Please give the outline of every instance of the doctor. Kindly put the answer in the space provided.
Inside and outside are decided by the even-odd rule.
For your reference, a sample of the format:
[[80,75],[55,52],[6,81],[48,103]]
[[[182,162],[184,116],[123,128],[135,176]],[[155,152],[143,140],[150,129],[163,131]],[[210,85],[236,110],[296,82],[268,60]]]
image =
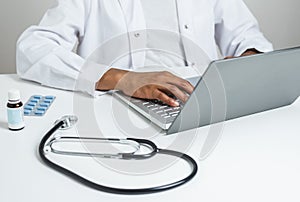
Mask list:
[[[86,92],[91,95],[95,95],[100,92],[114,89],[121,90],[126,94],[141,98],[158,99],[172,106],[179,105],[174,99],[168,96],[170,92],[184,102],[188,98],[187,94],[193,91],[192,84],[168,72],[136,72],[137,67],[152,66],[165,66],[169,67],[182,66],[192,67],[197,65],[198,52],[191,47],[191,42],[202,49],[211,61],[218,58],[216,43],[224,57],[233,57],[271,51],[273,47],[264,37],[260,31],[257,22],[242,0],[58,0],[57,5],[47,11],[39,25],[30,27],[22,34],[17,43],[17,72],[21,78],[35,81],[48,86],[62,89]],[[113,50],[126,49],[127,53],[120,60],[107,61]],[[160,49],[162,44],[176,54],[167,54],[162,51],[154,51]],[[96,54],[104,60],[90,60],[91,56]],[[106,48],[107,41],[113,41],[115,45]],[[162,32],[173,33],[166,36]],[[73,50],[77,43],[77,50]]]

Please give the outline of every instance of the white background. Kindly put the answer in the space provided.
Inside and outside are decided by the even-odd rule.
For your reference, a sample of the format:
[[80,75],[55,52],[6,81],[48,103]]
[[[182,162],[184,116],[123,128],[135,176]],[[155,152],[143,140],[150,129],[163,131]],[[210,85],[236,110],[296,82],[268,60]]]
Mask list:
[[[50,6],[54,4],[55,0],[28,0],[24,1],[20,0],[6,0],[5,2],[1,1],[0,14],[0,20],[1,32],[0,42],[1,46],[0,51],[0,73],[15,73],[15,48],[17,39],[22,32],[29,26],[33,24],[37,24],[41,18],[43,14]],[[300,22],[298,21],[300,18],[300,0],[244,0],[247,4],[259,21],[261,28],[265,35],[274,45],[275,49],[278,49],[296,46],[300,46]]]

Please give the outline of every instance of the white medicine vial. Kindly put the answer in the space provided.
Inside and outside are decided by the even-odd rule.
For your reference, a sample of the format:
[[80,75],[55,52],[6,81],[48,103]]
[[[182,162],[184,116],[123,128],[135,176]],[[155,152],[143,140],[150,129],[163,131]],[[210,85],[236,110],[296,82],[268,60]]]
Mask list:
[[25,127],[23,109],[23,104],[20,99],[20,94],[19,90],[13,89],[8,92],[7,115],[8,121],[8,127],[10,130],[17,131],[22,129]]

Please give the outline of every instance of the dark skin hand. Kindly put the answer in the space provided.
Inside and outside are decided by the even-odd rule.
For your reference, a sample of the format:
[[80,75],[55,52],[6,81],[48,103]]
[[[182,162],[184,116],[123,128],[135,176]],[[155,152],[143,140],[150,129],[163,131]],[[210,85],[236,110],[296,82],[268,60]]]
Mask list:
[[[255,49],[249,49],[247,50],[239,57],[243,56],[247,56],[255,54],[262,53],[260,52]],[[236,58],[233,56],[228,56],[223,59],[225,59]]]
[[[147,99],[154,99],[159,100],[169,105],[175,107],[180,105],[175,99],[167,95],[171,94],[183,102],[186,102],[190,94],[193,92],[194,88],[189,82],[171,73],[166,71],[158,72],[148,72],[142,73],[123,70],[112,68],[106,72],[96,84],[96,89],[104,91],[113,89],[122,91],[123,93],[132,97]],[[250,49],[246,51],[240,56],[245,56],[260,53],[254,49]],[[235,57],[229,56],[224,59],[234,58]]]
[[112,89],[121,90],[125,94],[134,97],[148,99],[156,99],[161,101],[171,106],[179,106],[178,102],[172,98],[168,96],[169,93],[173,95],[183,102],[186,102],[188,98],[188,94],[190,94],[193,92],[194,88],[189,82],[171,73],[166,71],[160,72],[145,72],[147,73],[131,72],[112,68],[106,72],[97,84],[96,89],[101,90],[108,90]]

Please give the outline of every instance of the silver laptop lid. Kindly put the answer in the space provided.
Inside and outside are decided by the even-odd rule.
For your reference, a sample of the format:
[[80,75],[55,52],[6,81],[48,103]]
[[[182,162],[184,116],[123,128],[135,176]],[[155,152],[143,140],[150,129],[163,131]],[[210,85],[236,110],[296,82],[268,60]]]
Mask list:
[[272,109],[293,103],[300,94],[300,48],[294,48],[262,54],[226,60],[221,60],[212,62],[197,85],[194,91],[176,119],[166,133],[170,134],[210,124]]

